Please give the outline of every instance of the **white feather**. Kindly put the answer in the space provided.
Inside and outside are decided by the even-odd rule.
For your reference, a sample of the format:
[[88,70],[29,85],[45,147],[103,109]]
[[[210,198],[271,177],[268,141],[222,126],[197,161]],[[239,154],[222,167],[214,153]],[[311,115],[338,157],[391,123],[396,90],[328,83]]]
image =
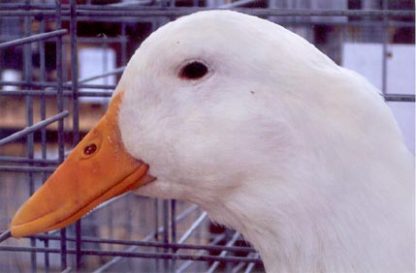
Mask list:
[[[125,92],[119,119],[123,142],[131,154],[150,164],[150,173],[158,179],[140,189],[138,193],[152,196],[182,199],[197,203],[205,209],[214,220],[238,230],[259,250],[268,272],[352,273],[357,272],[373,273],[414,272],[414,159],[403,143],[401,135],[392,115],[375,88],[359,75],[338,66],[307,41],[282,27],[262,19],[229,11],[208,11],[186,16],[164,26],[150,36],[140,47],[131,59],[117,89]],[[191,60],[198,60],[207,64],[210,74],[199,80],[185,80],[178,77],[181,67]]]

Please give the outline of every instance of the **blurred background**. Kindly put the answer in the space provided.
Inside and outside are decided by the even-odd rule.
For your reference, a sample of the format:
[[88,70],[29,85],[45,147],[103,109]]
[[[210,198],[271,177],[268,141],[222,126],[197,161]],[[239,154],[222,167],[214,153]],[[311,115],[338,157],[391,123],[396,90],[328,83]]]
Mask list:
[[[232,9],[256,15],[282,25],[304,37],[339,64],[363,75],[379,89],[393,112],[402,131],[407,146],[414,154],[415,142],[415,34],[414,0],[153,0],[122,0],[46,1],[37,0],[14,1],[0,0],[0,231],[7,228],[11,218],[19,206],[48,176],[71,149],[99,119],[105,111],[113,90],[129,58],[144,39],[159,27],[178,17],[203,9]],[[64,230],[20,240],[11,239],[0,244],[0,272],[264,272],[261,259],[237,232],[210,223],[207,214],[194,205],[173,200],[161,201],[128,194],[102,205],[78,223]]]

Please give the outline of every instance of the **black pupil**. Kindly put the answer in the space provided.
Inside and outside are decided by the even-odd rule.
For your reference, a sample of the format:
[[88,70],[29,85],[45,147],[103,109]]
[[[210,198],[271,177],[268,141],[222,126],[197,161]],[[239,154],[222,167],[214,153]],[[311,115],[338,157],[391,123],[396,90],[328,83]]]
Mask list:
[[206,65],[200,62],[195,61],[188,64],[184,67],[183,68],[180,75],[182,78],[189,79],[197,79],[203,77],[208,71],[208,69]]
[[86,155],[90,155],[94,153],[97,149],[97,146],[95,144],[91,144],[89,145],[84,148],[84,152]]

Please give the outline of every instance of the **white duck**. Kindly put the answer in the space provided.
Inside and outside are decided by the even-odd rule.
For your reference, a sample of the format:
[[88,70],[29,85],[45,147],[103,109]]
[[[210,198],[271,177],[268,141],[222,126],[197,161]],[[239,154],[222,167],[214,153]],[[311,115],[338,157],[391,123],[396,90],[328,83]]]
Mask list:
[[[122,192],[136,188],[139,193],[150,196],[182,199],[197,203],[216,221],[239,230],[259,251],[269,273],[326,273],[371,273],[414,272],[414,174],[412,154],[407,150],[391,113],[376,89],[360,76],[337,65],[304,39],[276,24],[251,16],[229,11],[208,11],[186,16],[162,27],[143,42],[130,61],[117,88],[117,92],[107,113],[95,129],[81,142],[41,189],[19,210],[11,224],[11,233],[16,237],[61,227],[73,222],[97,204]],[[154,181],[146,175],[148,167]]]

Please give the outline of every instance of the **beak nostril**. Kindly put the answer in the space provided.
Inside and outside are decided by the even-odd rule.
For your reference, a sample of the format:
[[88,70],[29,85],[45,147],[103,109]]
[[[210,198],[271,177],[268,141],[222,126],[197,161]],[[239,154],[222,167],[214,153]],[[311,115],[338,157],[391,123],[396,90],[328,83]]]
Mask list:
[[94,153],[96,153],[94,152],[98,149],[97,148],[96,144],[91,144],[87,146],[84,149],[84,154],[86,155],[90,155]]

